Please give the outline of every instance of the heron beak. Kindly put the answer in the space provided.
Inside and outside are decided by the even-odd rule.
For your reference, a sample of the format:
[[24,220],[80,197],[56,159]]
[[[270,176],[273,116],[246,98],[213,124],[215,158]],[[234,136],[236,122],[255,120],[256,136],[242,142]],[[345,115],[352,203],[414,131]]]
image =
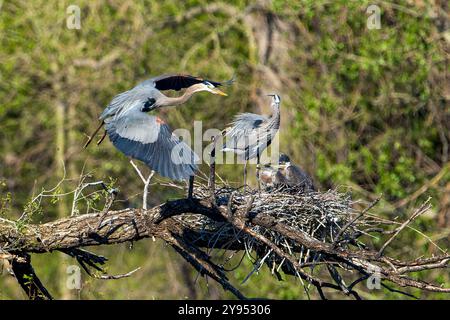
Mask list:
[[216,88],[215,88],[211,91],[215,94],[216,94],[224,96],[228,96],[227,94]]

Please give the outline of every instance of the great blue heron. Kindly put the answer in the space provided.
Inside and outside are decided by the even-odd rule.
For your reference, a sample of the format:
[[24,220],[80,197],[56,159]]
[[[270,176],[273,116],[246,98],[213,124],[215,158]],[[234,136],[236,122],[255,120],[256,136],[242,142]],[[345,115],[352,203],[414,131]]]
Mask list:
[[299,167],[292,164],[289,157],[285,154],[281,153],[279,157],[278,165],[273,166],[269,165],[265,165],[258,177],[259,180],[265,185],[278,187],[284,185],[292,187],[299,187],[306,191],[316,191],[313,181],[311,177]]
[[[194,93],[204,91],[225,96],[227,95],[216,87],[233,82],[231,80],[223,83],[211,81],[194,76],[173,74],[175,75],[163,75],[146,80],[131,89],[115,96],[100,116],[101,124],[85,145],[86,148],[92,139],[104,124],[106,132],[98,143],[99,145],[107,133],[114,146],[129,157],[140,160],[161,176],[180,181],[189,179],[189,196],[192,195],[192,180],[197,167],[195,163],[198,157],[187,144],[181,141],[171,131],[169,127],[163,120],[156,116],[149,115],[145,113],[161,107],[179,105],[187,101]],[[187,88],[183,95],[176,97],[169,97],[160,92],[166,90],[178,90]]]
[[271,143],[280,126],[280,104],[281,100],[280,96],[276,94],[271,94],[272,99],[271,106],[273,114],[269,117],[262,115],[250,113],[244,113],[237,115],[232,123],[230,128],[226,129],[225,134],[226,140],[221,151],[228,152],[235,152],[240,158],[245,160],[244,167],[244,186],[246,185],[247,169],[247,161],[251,159],[257,158],[257,168],[259,168],[261,154]]

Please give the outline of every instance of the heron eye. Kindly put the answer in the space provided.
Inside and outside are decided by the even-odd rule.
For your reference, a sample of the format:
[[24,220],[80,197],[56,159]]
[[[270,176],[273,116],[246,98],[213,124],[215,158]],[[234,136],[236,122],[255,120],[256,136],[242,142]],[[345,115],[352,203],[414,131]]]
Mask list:
[[213,89],[214,87],[210,82],[206,81],[204,83],[209,89]]

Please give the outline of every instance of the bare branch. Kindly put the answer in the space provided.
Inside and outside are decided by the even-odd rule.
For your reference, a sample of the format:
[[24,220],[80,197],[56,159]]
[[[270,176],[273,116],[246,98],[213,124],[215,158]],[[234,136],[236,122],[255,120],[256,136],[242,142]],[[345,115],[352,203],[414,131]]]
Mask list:
[[[74,257],[91,276],[101,279],[117,279],[131,275],[134,271],[121,275],[95,275],[91,270],[103,272],[102,266],[107,259],[82,249],[83,247],[128,242],[150,237],[160,238],[168,243],[201,274],[212,278],[240,299],[246,298],[228,281],[223,262],[214,262],[211,255],[213,249],[226,249],[245,252],[251,258],[256,270],[260,270],[263,264],[269,266],[273,274],[281,278],[278,270],[300,279],[305,286],[312,285],[316,287],[321,298],[326,299],[322,288],[329,288],[360,299],[354,287],[372,274],[374,270],[380,270],[380,281],[390,282],[397,286],[418,288],[425,291],[450,292],[450,289],[408,277],[407,273],[438,269],[447,269],[450,259],[449,254],[405,261],[382,255],[371,247],[369,242],[362,245],[354,239],[361,229],[376,228],[385,230],[393,224],[365,213],[374,206],[376,201],[359,213],[351,209],[352,203],[346,195],[331,191],[323,193],[304,193],[294,190],[248,190],[244,193],[229,187],[224,187],[215,191],[213,204],[209,186],[198,185],[196,191],[197,198],[174,200],[149,209],[127,209],[116,211],[109,210],[110,205],[105,205],[105,211],[75,216],[38,225],[24,225],[19,229],[15,223],[0,220],[0,247],[5,257],[24,257],[28,253],[40,253],[58,250]],[[397,228],[390,239],[385,243],[384,248],[413,220],[430,207],[425,203],[407,221]],[[44,288],[36,281],[32,297],[47,297]],[[348,287],[343,280],[346,272],[350,276],[357,277]],[[329,274],[316,272],[313,276],[312,268],[328,267]]]
[[430,209],[430,207],[429,202],[431,198],[428,198],[424,204],[412,214],[410,218],[405,221],[401,226],[397,228],[394,234],[385,242],[381,248],[378,253],[378,256],[381,256],[386,248],[401,231],[411,222],[416,218],[425,212]]

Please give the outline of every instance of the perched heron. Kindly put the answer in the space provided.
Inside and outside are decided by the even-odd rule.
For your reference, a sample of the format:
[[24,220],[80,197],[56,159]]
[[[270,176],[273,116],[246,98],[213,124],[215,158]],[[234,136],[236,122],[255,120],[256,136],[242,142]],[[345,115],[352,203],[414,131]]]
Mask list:
[[265,165],[258,177],[258,178],[264,185],[277,187],[279,186],[286,185],[292,187],[301,187],[305,191],[316,191],[313,181],[311,177],[299,167],[291,163],[290,159],[287,155],[282,153],[279,158],[278,165],[274,166],[269,165]]
[[257,158],[257,167],[259,171],[260,157],[262,153],[271,143],[280,126],[280,103],[281,99],[279,95],[273,93],[271,102],[272,114],[270,117],[251,113],[244,113],[237,115],[229,128],[225,130],[225,142],[221,151],[236,153],[240,158],[245,160],[244,167],[244,186],[246,185],[247,169],[247,161],[251,159]]
[[[129,157],[140,160],[161,176],[180,181],[189,179],[189,196],[192,195],[193,176],[197,168],[196,162],[198,157],[187,144],[174,135],[167,124],[158,117],[146,113],[161,107],[179,105],[185,102],[196,92],[207,91],[211,93],[225,96],[227,95],[216,87],[231,83],[233,79],[226,82],[216,82],[193,76],[173,74],[175,75],[163,75],[146,80],[131,89],[115,96],[100,116],[101,124],[85,145],[86,148],[104,124],[106,132],[97,144],[101,143],[107,133],[111,141],[116,148]],[[166,90],[174,90],[178,91],[187,88],[183,95],[176,97],[169,97],[160,92]]]

